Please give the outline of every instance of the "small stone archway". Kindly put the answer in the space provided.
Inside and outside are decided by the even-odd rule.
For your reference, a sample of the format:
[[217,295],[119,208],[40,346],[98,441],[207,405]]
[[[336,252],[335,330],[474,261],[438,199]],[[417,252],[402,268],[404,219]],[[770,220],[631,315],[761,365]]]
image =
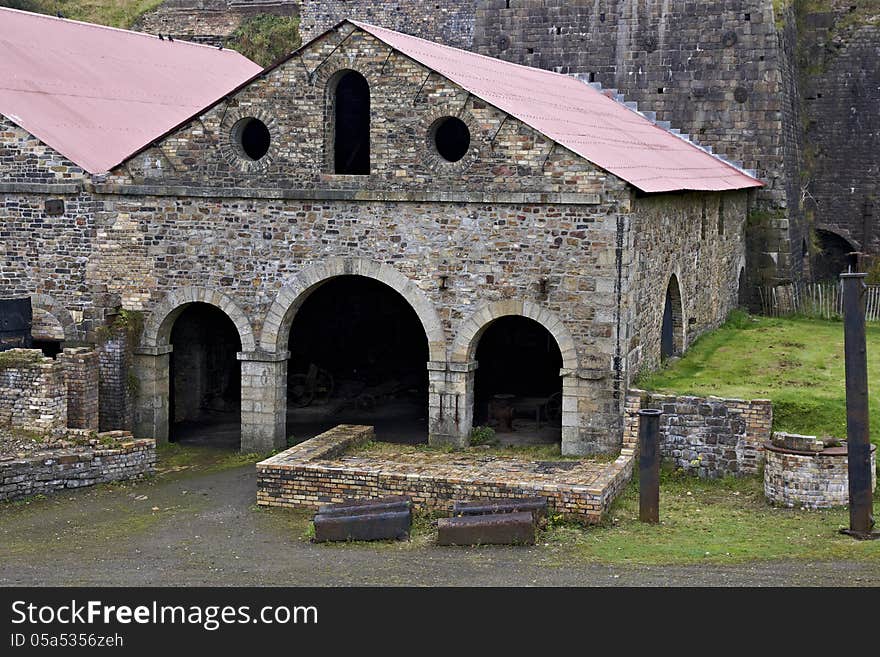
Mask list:
[[242,350],[246,352],[256,350],[256,342],[250,322],[242,309],[230,297],[219,291],[200,287],[185,287],[169,293],[149,314],[145,322],[140,345],[146,348],[155,348],[168,346],[171,332],[174,322],[187,306],[193,303],[204,303],[214,306],[224,312],[235,325],[238,330],[242,345]]
[[266,316],[260,339],[260,349],[266,353],[282,354],[286,352],[294,316],[309,294],[321,284],[329,279],[346,275],[355,275],[373,279],[385,284],[402,296],[414,310],[420,321],[428,339],[430,359],[434,361],[444,361],[446,357],[446,338],[441,320],[433,304],[412,280],[389,265],[361,258],[330,258],[323,262],[304,268],[285,285],[276,297]]
[[[452,404],[444,400],[442,392],[438,401],[432,403],[432,411],[438,410],[439,416],[431,419],[440,429],[436,433],[457,436],[459,444],[466,444],[473,426],[475,374],[478,365],[475,361],[477,346],[483,334],[498,319],[511,316],[520,316],[533,320],[545,328],[558,344],[562,360],[562,453],[567,455],[585,454],[595,449],[583,435],[579,400],[592,398],[595,394],[590,385],[593,381],[581,380],[578,375],[579,369],[579,359],[574,339],[562,320],[553,312],[531,301],[507,300],[484,304],[462,323],[451,346],[449,364],[449,370],[446,374],[447,389],[446,396],[454,395],[455,422],[450,426],[449,418],[453,412]],[[463,396],[464,402],[458,400]]]
[[62,305],[50,296],[42,293],[31,294],[31,302],[33,310],[43,311],[52,317],[60,326],[63,333],[63,339],[67,341],[74,341],[79,339],[80,333],[70,312]]
[[[171,333],[178,316],[194,304],[206,304],[222,311],[236,327],[243,351],[237,354],[237,359],[243,361],[256,350],[256,342],[250,322],[242,309],[230,297],[219,291],[200,287],[184,287],[169,293],[147,316],[139,345],[135,350],[133,366],[138,383],[134,414],[134,430],[137,437],[155,438],[159,442],[167,442],[169,435],[170,421],[171,369]],[[251,422],[246,411],[252,403],[248,398],[250,394],[245,385],[244,368],[242,366],[241,409],[241,451],[253,451],[263,446],[255,444],[253,433],[250,429]]]

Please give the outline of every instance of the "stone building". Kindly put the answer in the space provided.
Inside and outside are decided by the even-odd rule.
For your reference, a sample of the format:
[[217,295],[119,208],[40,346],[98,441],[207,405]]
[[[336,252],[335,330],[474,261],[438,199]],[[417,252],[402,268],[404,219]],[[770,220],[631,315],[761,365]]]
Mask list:
[[[747,215],[759,180],[671,132],[578,78],[508,63],[360,23],[342,21],[273,67],[234,84],[106,167],[84,165],[68,152],[55,150],[0,105],[0,198],[4,229],[0,297],[30,295],[71,334],[88,340],[116,307],[143,313],[143,329],[133,353],[135,433],[161,440],[213,413],[233,415],[243,451],[283,448],[294,427],[309,424],[303,394],[322,394],[315,382],[326,373],[359,404],[380,405],[389,396],[409,405],[396,420],[420,422],[430,442],[464,444],[499,394],[559,403],[559,436],[564,454],[615,452],[622,441],[625,388],[638,373],[683,350],[697,335],[718,325],[737,304],[745,269]],[[63,213],[50,215],[48,199],[63,201]]]

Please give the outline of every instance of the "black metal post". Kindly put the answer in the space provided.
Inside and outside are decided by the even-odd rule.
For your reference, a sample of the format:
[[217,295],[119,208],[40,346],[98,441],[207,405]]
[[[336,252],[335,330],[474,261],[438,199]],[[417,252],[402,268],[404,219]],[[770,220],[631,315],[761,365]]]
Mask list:
[[844,323],[848,467],[850,527],[846,533],[861,538],[869,538],[874,524],[872,482],[870,457],[868,389],[865,322],[864,281],[865,273],[842,273]]
[[650,523],[659,523],[659,467],[660,463],[659,446],[659,417],[662,411],[654,409],[641,409],[639,413],[639,447],[640,451],[639,460],[639,513],[640,521]]

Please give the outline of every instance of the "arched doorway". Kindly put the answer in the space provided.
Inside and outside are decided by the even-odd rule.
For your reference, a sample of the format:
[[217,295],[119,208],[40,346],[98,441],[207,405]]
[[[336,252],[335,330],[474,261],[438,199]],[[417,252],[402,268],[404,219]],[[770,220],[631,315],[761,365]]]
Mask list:
[[845,273],[854,262],[854,257],[849,254],[858,250],[847,239],[833,232],[826,230],[817,229],[815,232],[818,244],[818,252],[814,255],[811,265],[813,280],[818,281],[832,280],[836,281],[841,273]]
[[671,357],[680,355],[683,351],[683,312],[681,295],[677,277],[672,275],[666,290],[661,330],[660,353],[661,361]]
[[738,286],[737,303],[738,307],[746,309],[749,305],[750,299],[750,292],[748,287],[747,276],[745,267],[741,267],[739,271],[738,280]]
[[326,280],[309,290],[293,316],[288,345],[291,356],[288,365],[287,406],[287,436],[296,443],[340,424],[366,424],[374,426],[378,439],[391,442],[421,443],[427,441],[427,363],[429,359],[429,344],[419,316],[403,296],[386,284],[366,276],[342,275]]
[[173,321],[170,333],[171,352],[170,357],[169,416],[169,438],[173,441],[237,448],[241,440],[241,372],[237,354],[242,348],[238,330],[227,314],[209,303],[191,303],[185,307]]
[[561,351],[553,335],[537,321],[523,316],[512,315],[497,318],[484,331],[478,341],[475,356],[478,366],[475,374],[474,393],[474,426],[489,425],[496,431],[496,436],[502,444],[526,444],[559,443],[561,438],[562,384],[560,373],[563,363]]
[[359,72],[348,70],[338,74],[333,91],[333,133],[334,173],[346,175],[368,175],[370,171],[370,91],[368,82]]

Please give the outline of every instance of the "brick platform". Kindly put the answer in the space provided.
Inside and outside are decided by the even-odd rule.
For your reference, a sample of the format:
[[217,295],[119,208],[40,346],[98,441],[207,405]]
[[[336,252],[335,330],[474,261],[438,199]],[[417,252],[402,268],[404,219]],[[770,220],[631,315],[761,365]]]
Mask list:
[[609,463],[590,460],[549,462],[538,462],[504,456],[466,452],[415,452],[402,446],[400,452],[385,451],[378,456],[351,451],[373,438],[373,428],[368,426],[342,425],[302,443],[257,464],[258,480],[257,505],[315,509],[323,503],[342,501],[345,497],[376,497],[386,495],[410,495],[416,508],[451,511],[454,500],[478,498],[504,498],[545,496],[552,511],[588,523],[597,523],[631,477],[634,460],[632,450],[625,449],[615,461]]

